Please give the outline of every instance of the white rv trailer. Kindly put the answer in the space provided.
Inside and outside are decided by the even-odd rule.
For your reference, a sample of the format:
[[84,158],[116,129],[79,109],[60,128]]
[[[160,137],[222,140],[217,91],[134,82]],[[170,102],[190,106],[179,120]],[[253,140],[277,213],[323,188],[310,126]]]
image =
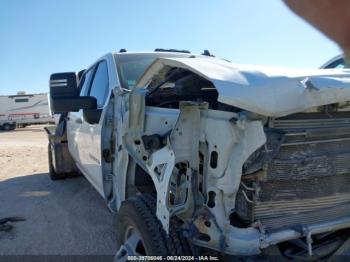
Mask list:
[[32,124],[54,123],[54,119],[50,112],[48,101],[48,95],[45,93],[35,94],[31,94],[19,93],[16,95],[0,96],[0,115],[5,116],[9,120],[15,121],[18,126],[23,126]]

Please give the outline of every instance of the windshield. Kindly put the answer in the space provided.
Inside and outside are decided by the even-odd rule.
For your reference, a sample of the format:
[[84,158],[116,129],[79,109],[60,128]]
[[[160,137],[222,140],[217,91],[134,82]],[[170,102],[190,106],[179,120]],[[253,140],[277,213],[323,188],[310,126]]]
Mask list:
[[346,68],[348,67],[346,63],[345,59],[341,58],[342,59],[339,59],[333,62],[325,67],[326,69],[335,68]]
[[115,57],[119,79],[122,86],[122,88],[129,89],[133,89],[137,82],[144,72],[151,64],[156,58],[163,57],[189,57],[189,54],[181,54],[157,53],[145,54],[139,53],[130,54],[124,53],[126,54],[116,54]]

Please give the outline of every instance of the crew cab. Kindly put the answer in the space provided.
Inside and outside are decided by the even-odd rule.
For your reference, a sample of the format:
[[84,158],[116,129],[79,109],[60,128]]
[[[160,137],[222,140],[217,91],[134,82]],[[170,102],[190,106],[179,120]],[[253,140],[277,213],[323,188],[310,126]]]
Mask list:
[[345,243],[350,233],[350,70],[296,70],[235,64],[209,55],[195,55],[185,52],[161,52],[132,53],[128,52],[112,53],[105,55],[84,71],[52,74],[50,78],[50,91],[52,111],[62,115],[55,132],[49,130],[50,138],[49,150],[50,174],[52,179],[66,178],[70,173],[79,172],[86,177],[106,201],[109,208],[117,214],[117,238],[116,261],[126,261],[129,255],[198,255],[204,252],[247,256],[272,253],[288,258],[319,258],[331,255]]

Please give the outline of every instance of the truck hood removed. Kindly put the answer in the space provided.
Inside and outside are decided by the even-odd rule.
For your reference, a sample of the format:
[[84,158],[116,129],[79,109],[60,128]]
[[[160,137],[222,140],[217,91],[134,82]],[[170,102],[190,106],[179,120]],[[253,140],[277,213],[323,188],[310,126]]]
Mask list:
[[150,80],[163,69],[167,67],[173,68],[173,67],[186,69],[194,73],[199,75],[213,83],[219,94],[218,101],[246,110],[262,115],[273,117],[279,117],[298,112],[314,107],[329,104],[350,101],[350,69],[309,69],[305,70],[297,69],[279,68],[265,67],[253,65],[237,65],[224,60],[212,57],[199,57],[189,58],[159,58],[148,68],[139,81],[137,85],[138,88],[146,87]]

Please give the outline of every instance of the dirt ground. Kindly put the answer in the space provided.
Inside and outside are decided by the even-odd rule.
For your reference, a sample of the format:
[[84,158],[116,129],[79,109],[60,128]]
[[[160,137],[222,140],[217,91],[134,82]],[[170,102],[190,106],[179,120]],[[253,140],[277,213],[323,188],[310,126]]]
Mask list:
[[60,181],[51,181],[48,176],[47,151],[47,138],[42,126],[28,126],[28,127],[9,132],[0,132],[0,218],[15,216],[23,217],[27,221],[11,223],[15,228],[7,232],[0,230],[0,257],[6,255],[113,255],[115,251],[115,229],[113,215],[107,208],[102,198],[83,177],[79,177]]

